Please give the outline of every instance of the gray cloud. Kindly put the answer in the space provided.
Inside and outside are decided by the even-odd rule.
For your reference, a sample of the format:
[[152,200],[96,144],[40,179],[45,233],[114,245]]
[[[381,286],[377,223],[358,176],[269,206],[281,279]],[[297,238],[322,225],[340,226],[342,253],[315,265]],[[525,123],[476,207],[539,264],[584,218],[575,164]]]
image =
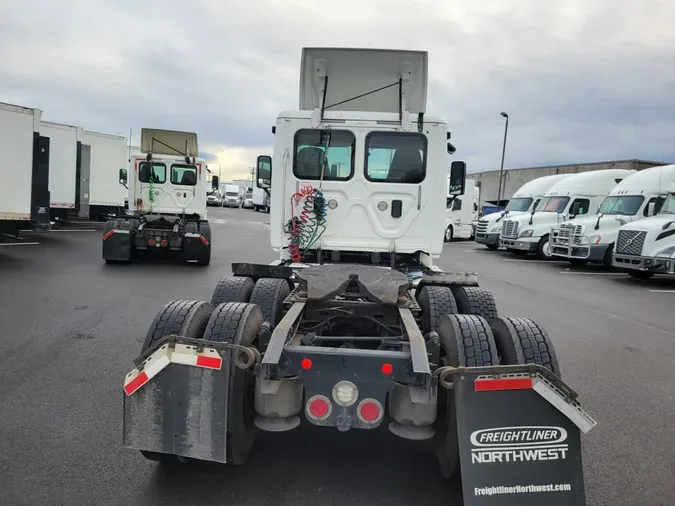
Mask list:
[[248,2],[128,0],[70,1],[68,8],[43,0],[26,0],[6,8],[0,24],[0,99],[20,99],[22,104],[42,108],[46,119],[124,134],[151,126],[198,131],[202,146],[258,147],[272,144],[271,127],[279,111],[297,107],[300,48],[314,45],[424,49],[430,52],[429,112],[447,118],[459,158],[466,160],[471,171],[499,167],[503,129],[502,109],[510,114],[506,167],[630,158],[675,160],[675,66],[675,34],[670,25],[675,16],[675,3],[656,0],[569,0],[561,5],[539,0],[487,0],[475,5],[453,0],[414,1],[344,0],[337,6],[297,0]]

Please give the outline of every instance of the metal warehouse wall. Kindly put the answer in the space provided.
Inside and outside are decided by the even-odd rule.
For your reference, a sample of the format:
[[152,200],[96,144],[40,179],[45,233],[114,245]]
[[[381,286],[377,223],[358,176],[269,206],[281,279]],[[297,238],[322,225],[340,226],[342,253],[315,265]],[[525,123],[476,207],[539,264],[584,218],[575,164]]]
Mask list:
[[[552,166],[504,170],[503,181],[502,199],[508,199],[525,183],[543,176],[564,173],[577,173],[596,170],[615,169],[641,170],[655,166],[668,165],[668,162],[653,162],[642,160],[622,160],[620,161],[613,161]],[[498,197],[499,170],[493,170],[479,173],[468,174],[469,177],[473,177],[480,188],[480,206],[485,205],[487,201],[496,201]]]

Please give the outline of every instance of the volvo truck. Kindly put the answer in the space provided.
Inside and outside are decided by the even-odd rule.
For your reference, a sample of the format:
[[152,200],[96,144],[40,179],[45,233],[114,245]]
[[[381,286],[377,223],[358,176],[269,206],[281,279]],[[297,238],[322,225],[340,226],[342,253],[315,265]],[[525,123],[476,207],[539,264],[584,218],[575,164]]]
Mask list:
[[504,219],[500,233],[500,245],[518,255],[533,253],[540,259],[552,259],[549,237],[551,230],[568,221],[575,223],[578,218],[596,211],[604,199],[616,185],[636,170],[609,169],[579,173],[559,181],[548,190],[537,207],[528,214]]
[[[447,189],[447,157],[455,151],[445,119],[427,112],[427,52],[336,48],[305,48],[302,53],[299,108],[281,112],[276,119],[273,156],[258,156],[256,184],[271,193],[270,241],[279,258],[270,264],[232,263],[232,275],[221,278],[209,300],[178,300],[167,303],[151,324],[134,367],[124,379],[124,444],[150,460],[164,462],[204,460],[240,466],[246,463],[259,431],[274,433],[295,430],[303,423],[321,428],[311,438],[329,431],[372,431],[384,425],[393,436],[414,441],[428,440],[435,451],[441,475],[452,481],[461,476],[465,505],[541,505],[541,494],[526,493],[530,485],[567,484],[546,494],[546,505],[585,505],[580,437],[596,424],[580,406],[577,395],[560,379],[560,367],[550,335],[532,319],[500,316],[492,294],[480,286],[475,272],[443,272],[434,262],[442,254],[445,196],[465,194],[466,164],[453,160],[450,185]],[[492,488],[513,487],[513,495],[488,494]]]
[[675,275],[675,183],[671,182],[668,189],[668,195],[660,209],[657,215],[622,225],[619,229],[613,252],[613,265],[625,271],[632,277],[638,279],[649,279],[656,274],[664,274]]
[[481,217],[478,221],[476,229],[475,241],[480,244],[484,244],[488,249],[495,250],[499,249],[499,238],[503,223],[503,220],[507,217],[516,217],[520,215],[530,213],[537,208],[539,203],[547,191],[555,184],[561,180],[573,174],[554,174],[556,175],[543,176],[528,182],[519,188],[509,200],[508,204],[503,212],[494,213]]
[[627,177],[612,190],[599,207],[597,213],[565,222],[551,231],[551,248],[553,256],[566,259],[575,264],[594,263],[602,263],[608,269],[612,267],[612,253],[620,228],[624,225],[658,213],[667,196],[670,184],[675,181],[675,164],[644,169]]
[[48,229],[50,224],[49,164],[50,160],[50,145],[48,137],[41,135],[41,110],[0,102],[0,156],[2,160],[0,171],[0,234],[11,241],[18,240],[20,230],[27,228],[40,229]]

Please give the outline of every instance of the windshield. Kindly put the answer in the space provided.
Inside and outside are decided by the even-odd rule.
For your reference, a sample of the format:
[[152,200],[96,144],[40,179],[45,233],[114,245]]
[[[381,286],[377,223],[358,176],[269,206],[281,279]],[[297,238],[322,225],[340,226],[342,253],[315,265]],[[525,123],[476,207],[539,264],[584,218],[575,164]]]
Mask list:
[[245,195],[245,198],[250,199],[248,198],[252,198],[252,191],[247,191]]
[[523,212],[528,210],[533,200],[532,198],[514,198],[516,199],[511,199],[505,209],[506,211],[517,212]]
[[660,212],[662,214],[675,214],[675,193],[670,193],[664,203]]
[[599,213],[614,215],[629,215],[631,216],[636,214],[644,201],[644,196],[612,196],[605,199],[599,209]]
[[240,194],[237,192],[229,191],[225,194],[229,197],[236,197]]
[[566,207],[570,199],[569,197],[550,197],[542,199],[542,200],[537,207],[537,212],[551,212],[562,213]]

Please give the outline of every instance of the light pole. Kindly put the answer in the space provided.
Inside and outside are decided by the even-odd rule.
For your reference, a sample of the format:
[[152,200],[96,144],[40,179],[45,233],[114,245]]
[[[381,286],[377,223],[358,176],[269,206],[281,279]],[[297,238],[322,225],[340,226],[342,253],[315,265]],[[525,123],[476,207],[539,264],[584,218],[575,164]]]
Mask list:
[[499,181],[498,196],[497,207],[499,207],[501,202],[502,192],[502,184],[504,164],[505,151],[506,145],[508,128],[509,118],[508,114],[504,112],[501,112],[500,115],[506,119],[503,146],[502,156],[501,161],[500,176]]

